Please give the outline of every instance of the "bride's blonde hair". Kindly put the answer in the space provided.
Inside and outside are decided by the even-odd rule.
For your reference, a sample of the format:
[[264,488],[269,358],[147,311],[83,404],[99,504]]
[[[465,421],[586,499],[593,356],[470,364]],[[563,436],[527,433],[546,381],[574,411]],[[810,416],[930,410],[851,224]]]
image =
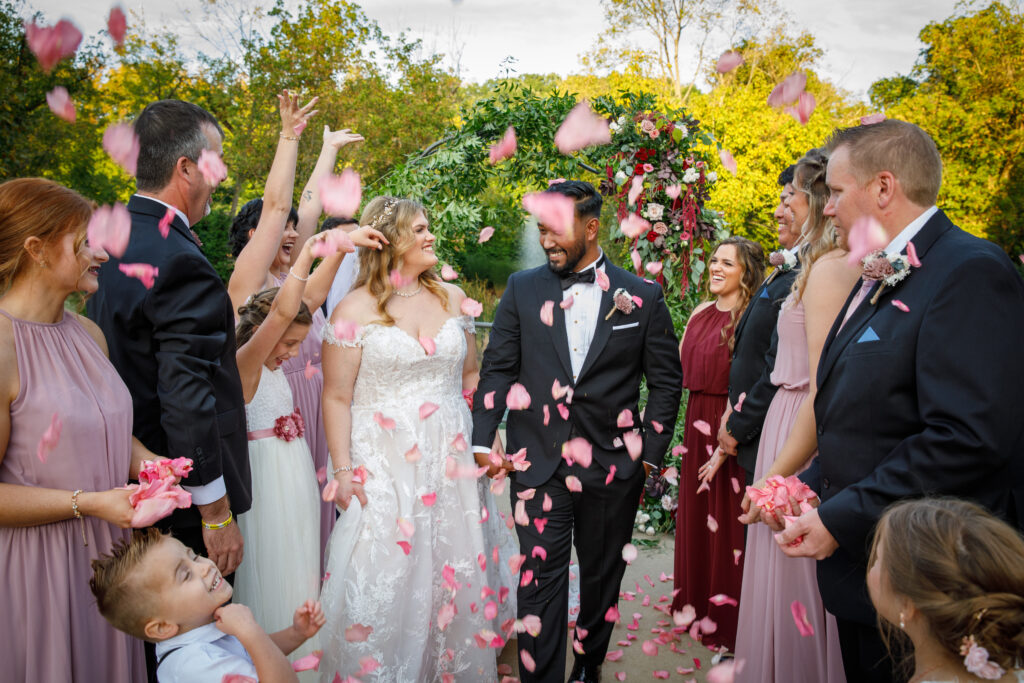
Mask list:
[[[412,200],[387,196],[379,196],[370,201],[361,214],[360,224],[371,226],[384,234],[389,243],[382,249],[359,249],[359,272],[352,289],[366,286],[371,294],[375,297],[380,318],[377,322],[386,325],[394,325],[396,320],[386,311],[386,304],[395,290],[390,278],[391,271],[402,268],[403,257],[415,244],[415,237],[412,226],[418,215],[427,213],[422,205]],[[447,292],[437,273],[431,268],[418,275],[418,284],[438,298],[444,308],[448,308],[449,301]]]

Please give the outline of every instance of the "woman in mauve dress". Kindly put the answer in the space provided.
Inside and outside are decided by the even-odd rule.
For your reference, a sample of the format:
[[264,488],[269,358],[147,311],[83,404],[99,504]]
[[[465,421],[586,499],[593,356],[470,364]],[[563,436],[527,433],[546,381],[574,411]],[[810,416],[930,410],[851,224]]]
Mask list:
[[733,481],[744,481],[745,474],[734,458],[726,458],[717,477],[698,492],[699,472],[717,444],[714,438],[727,403],[733,331],[751,296],[763,279],[764,258],[761,246],[742,237],[731,237],[722,241],[713,251],[709,263],[709,291],[714,298],[698,306],[688,322],[680,346],[684,385],[689,392],[685,415],[684,446],[687,452],[682,456],[676,526],[674,585],[677,590],[671,607],[675,612],[687,605],[693,606],[698,620],[708,617],[718,625],[716,629],[707,628],[702,641],[708,647],[733,649],[736,629],[736,606],[728,604],[715,605],[708,600],[720,593],[738,600],[742,575],[734,550],[743,547],[743,528],[736,518],[742,493]]
[[115,630],[100,615],[89,587],[92,560],[109,551],[115,541],[126,538],[133,511],[124,484],[138,473],[142,460],[157,458],[132,437],[133,413],[131,394],[106,356],[106,343],[97,325],[63,307],[72,291],[96,292],[98,266],[108,258],[102,248],[92,249],[84,241],[93,205],[78,194],[49,180],[15,179],[0,185],[0,360],[0,393],[8,419],[0,419],[0,606],[0,679],[13,681],[129,683],[146,679],[143,643]]

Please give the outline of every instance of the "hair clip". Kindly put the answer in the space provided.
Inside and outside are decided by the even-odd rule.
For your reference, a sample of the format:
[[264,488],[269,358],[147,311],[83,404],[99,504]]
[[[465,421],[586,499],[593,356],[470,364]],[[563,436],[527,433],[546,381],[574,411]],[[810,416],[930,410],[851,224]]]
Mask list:
[[[972,633],[961,640],[960,654],[964,656],[963,662],[967,671],[980,678],[987,680],[998,680],[1006,674],[1005,670],[997,664],[990,661],[988,650],[978,644]],[[987,610],[985,607],[973,616],[972,623],[976,625]]]
[[400,200],[396,198],[388,198],[385,202],[384,210],[374,219],[370,225],[371,228],[375,229],[387,219],[390,217]]

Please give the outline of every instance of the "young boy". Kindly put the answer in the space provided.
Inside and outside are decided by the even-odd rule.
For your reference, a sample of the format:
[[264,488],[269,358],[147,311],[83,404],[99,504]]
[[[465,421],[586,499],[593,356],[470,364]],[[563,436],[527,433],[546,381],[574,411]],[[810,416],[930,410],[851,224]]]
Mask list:
[[156,643],[157,677],[160,683],[220,683],[225,675],[249,676],[263,683],[297,682],[297,678],[286,656],[318,632],[325,621],[319,602],[308,600],[296,610],[292,626],[269,635],[257,624],[248,608],[242,605],[224,604],[232,597],[232,587],[225,581],[211,560],[197,555],[177,540],[154,529],[134,533],[130,542],[116,545],[111,555],[92,561],[94,575],[89,583],[101,613],[114,627],[135,637]]

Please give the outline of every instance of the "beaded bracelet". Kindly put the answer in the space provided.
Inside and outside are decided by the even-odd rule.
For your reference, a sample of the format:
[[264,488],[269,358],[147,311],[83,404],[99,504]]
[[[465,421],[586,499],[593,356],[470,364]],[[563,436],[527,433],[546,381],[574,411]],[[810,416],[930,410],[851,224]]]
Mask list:
[[283,132],[282,131],[279,135],[280,138],[287,140],[293,141],[297,141],[300,139],[299,136],[291,136],[287,135]]
[[88,546],[88,543],[85,531],[83,515],[81,513],[78,506],[78,495],[84,492],[80,489],[74,491],[71,496],[72,510],[75,518],[79,520],[80,524],[80,528],[83,540],[84,546]]
[[227,519],[220,523],[210,524],[204,521],[202,523],[203,529],[214,530],[218,530],[222,529],[226,527],[232,523],[234,519],[233,512],[229,511]]
[[340,472],[352,472],[353,470],[352,465],[344,465],[339,467],[332,469],[332,476]]
[[289,275],[302,282],[307,282],[309,278],[308,274],[305,278],[300,277],[296,274],[294,272],[293,268],[289,268]]

